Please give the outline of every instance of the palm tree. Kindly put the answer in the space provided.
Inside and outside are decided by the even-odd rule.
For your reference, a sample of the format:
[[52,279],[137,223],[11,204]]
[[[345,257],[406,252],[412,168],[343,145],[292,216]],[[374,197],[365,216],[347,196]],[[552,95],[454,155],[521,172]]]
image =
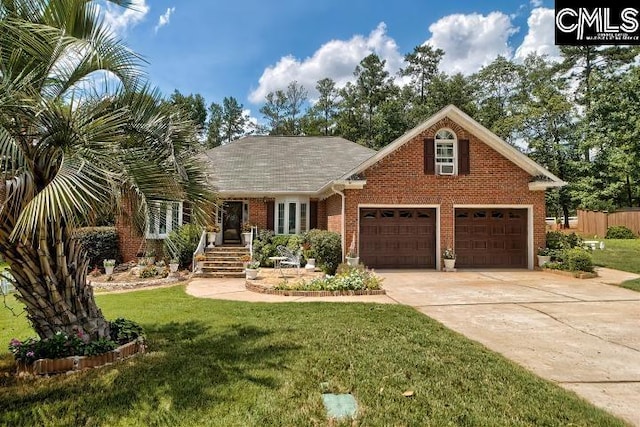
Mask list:
[[[102,22],[99,9],[93,2],[82,0],[0,0],[0,251],[10,265],[19,299],[25,304],[28,317],[40,338],[49,338],[59,331],[69,334],[79,331],[92,339],[109,337],[109,325],[95,302],[91,287],[86,284],[88,261],[86,253],[74,236],[74,229],[105,206],[115,207],[125,204],[132,208],[141,227],[149,213],[147,200],[191,200],[194,218],[205,222],[207,208],[213,199],[196,156],[197,136],[193,124],[180,118],[161,97],[142,82],[139,57],[116,40]],[[100,78],[106,83],[101,90],[95,89]],[[129,2],[113,1],[126,6]]]

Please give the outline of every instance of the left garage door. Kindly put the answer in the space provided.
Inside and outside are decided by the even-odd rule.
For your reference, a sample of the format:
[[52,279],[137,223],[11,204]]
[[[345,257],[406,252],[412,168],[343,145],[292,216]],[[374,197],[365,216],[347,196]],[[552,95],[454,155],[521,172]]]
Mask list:
[[370,268],[435,268],[436,210],[428,208],[360,208],[360,261]]

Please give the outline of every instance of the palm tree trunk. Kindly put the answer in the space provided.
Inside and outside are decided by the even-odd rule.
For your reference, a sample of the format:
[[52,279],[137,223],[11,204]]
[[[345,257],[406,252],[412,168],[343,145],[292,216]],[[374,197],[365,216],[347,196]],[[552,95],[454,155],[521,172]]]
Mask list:
[[[19,242],[4,249],[5,258],[9,263],[18,293],[17,299],[24,303],[28,318],[37,334],[43,339],[51,337],[60,331],[68,335],[80,332],[84,336],[91,340],[109,336],[109,325],[95,302],[92,289],[86,282],[86,278],[89,261],[86,252],[64,224],[50,223],[45,230],[40,230],[38,236],[32,240]],[[5,223],[0,228],[0,234],[4,234],[0,240],[7,242],[12,227]]]

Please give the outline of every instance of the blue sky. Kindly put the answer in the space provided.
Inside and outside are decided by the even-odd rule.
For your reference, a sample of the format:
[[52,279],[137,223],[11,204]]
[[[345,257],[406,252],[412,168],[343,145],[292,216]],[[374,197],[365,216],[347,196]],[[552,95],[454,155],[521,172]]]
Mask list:
[[364,56],[374,52],[387,61],[388,70],[393,74],[402,66],[402,57],[417,45],[429,43],[446,51],[441,67],[444,71],[471,74],[500,55],[519,60],[534,50],[554,57],[558,52],[553,43],[553,2],[548,0],[433,1],[415,0],[378,1],[372,0],[323,0],[318,2],[247,0],[223,1],[134,0],[135,10],[105,7],[105,18],[117,35],[149,62],[146,68],[150,81],[168,95],[176,88],[184,94],[201,93],[208,102],[221,102],[224,96],[235,96],[255,117],[267,92],[283,88],[294,79],[305,86],[313,99],[315,82],[324,77],[331,77],[342,85],[352,78],[353,69]]

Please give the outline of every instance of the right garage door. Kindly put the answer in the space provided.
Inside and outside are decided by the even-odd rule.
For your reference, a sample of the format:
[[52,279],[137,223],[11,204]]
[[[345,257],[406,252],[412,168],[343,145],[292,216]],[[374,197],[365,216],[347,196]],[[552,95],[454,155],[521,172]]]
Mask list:
[[525,209],[457,208],[455,212],[455,251],[457,256],[456,267],[463,268],[528,268],[527,255],[528,232],[527,210]]

